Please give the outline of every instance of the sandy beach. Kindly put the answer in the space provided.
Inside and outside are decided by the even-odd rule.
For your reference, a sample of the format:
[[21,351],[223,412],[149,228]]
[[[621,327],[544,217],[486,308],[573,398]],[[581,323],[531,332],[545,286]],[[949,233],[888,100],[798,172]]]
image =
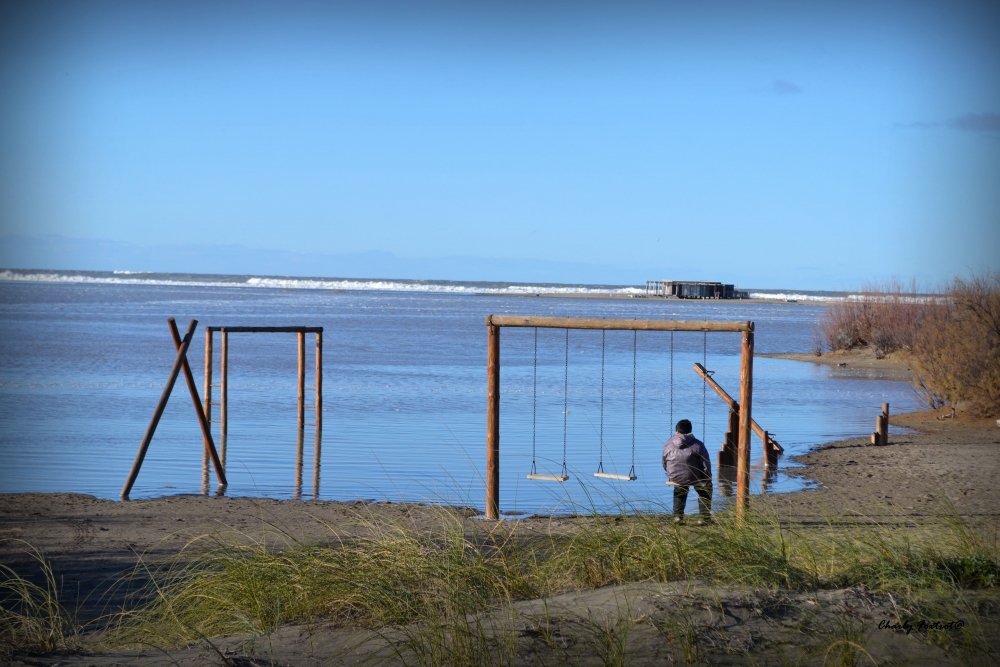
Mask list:
[[[365,535],[367,519],[378,516],[418,532],[433,532],[442,522],[459,521],[469,535],[485,529],[476,509],[387,503],[349,503],[190,496],[119,502],[72,494],[7,494],[0,497],[0,558],[4,564],[37,581],[36,566],[24,547],[30,545],[45,555],[62,586],[63,603],[85,624],[125,603],[125,588],[119,583],[141,563],[154,563],[198,547],[198,541],[220,537],[244,543],[267,542],[279,549],[300,544],[331,544]],[[995,527],[1000,519],[1000,490],[995,481],[1000,473],[1000,430],[992,420],[941,419],[942,412],[893,416],[891,424],[909,429],[892,437],[888,446],[873,447],[863,438],[824,444],[796,460],[804,466],[779,472],[807,476],[819,487],[795,493],[759,497],[753,501],[791,527],[825,526],[830,522],[887,523],[930,528],[959,516]],[[564,646],[556,652],[566,664],[596,664],[580,633],[596,618],[627,605],[632,616],[673,618],[681,612],[712,629],[725,619],[727,641],[749,641],[740,654],[718,640],[704,644],[705,658],[720,664],[737,664],[739,655],[753,656],[764,664],[797,655],[809,662],[807,650],[788,652],[796,624],[815,609],[833,620],[850,608],[873,624],[891,615],[891,597],[856,589],[803,592],[747,589],[692,580],[663,584],[632,584],[565,593],[546,600],[517,602],[527,619],[533,606],[560,610]],[[374,642],[361,630],[335,625],[305,627],[292,624],[269,637],[276,664],[359,664],[393,656],[384,636]],[[220,664],[220,658],[201,645],[169,651],[121,651],[40,656],[15,655],[11,664],[42,665]],[[929,665],[945,655],[903,633],[873,632],[866,645],[872,657]],[[653,626],[642,625],[629,638],[631,664],[657,664],[670,652]],[[532,516],[513,521],[521,538],[570,533],[587,518]],[[231,637],[217,640],[234,657],[246,650],[245,638]],[[540,655],[528,627],[523,635],[527,665]],[[985,594],[987,615],[1000,611],[1000,594],[991,588]],[[771,604],[785,609],[781,618],[760,612]],[[265,656],[254,654],[256,662],[230,662],[234,664],[268,664]],[[147,578],[132,575],[133,588]],[[349,648],[367,636],[363,647]]]

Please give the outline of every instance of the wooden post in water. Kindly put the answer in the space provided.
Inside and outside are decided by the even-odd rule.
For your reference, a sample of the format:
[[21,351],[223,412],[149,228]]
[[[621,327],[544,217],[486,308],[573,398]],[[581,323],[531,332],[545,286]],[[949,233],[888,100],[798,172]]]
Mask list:
[[300,431],[305,427],[305,333],[301,331],[297,333],[298,347],[298,399],[297,411],[298,427]]
[[[210,328],[206,327],[204,371],[204,381],[203,410],[210,427],[211,423],[212,389],[212,367],[213,345],[213,333]],[[203,451],[203,468],[205,480],[205,492],[207,495],[207,477],[208,457],[207,446]],[[224,453],[221,458],[221,462],[224,470]]]
[[227,446],[228,418],[228,332],[224,328],[221,332],[220,369],[220,455],[224,466],[225,466]]
[[134,484],[155,431],[181,370],[198,321],[192,319],[179,348],[168,379],[140,445],[128,477],[121,491],[121,497],[127,499]]
[[304,439],[304,429],[300,428],[297,433],[295,469],[295,477],[293,499],[301,499],[303,480]]
[[889,422],[889,403],[883,403],[881,416],[882,418],[882,429],[880,433],[880,444],[884,446],[889,444],[888,438]]
[[[186,355],[182,362],[182,367],[203,436],[203,450],[211,459],[220,485],[227,485],[226,477],[211,435],[210,425],[202,409],[197,392],[195,381]],[[168,325],[176,348],[179,352],[181,340],[174,318],[168,318]]]
[[743,332],[741,354],[740,391],[739,405],[740,409],[737,472],[736,514],[738,521],[742,520],[749,504],[749,475],[751,440],[753,364],[754,334],[752,324],[747,330]]
[[322,331],[317,331],[316,336],[315,365],[315,429],[314,462],[313,495],[314,499],[319,499],[320,464],[321,460],[322,432],[322,383],[323,379],[322,360]]
[[499,460],[500,372],[500,327],[494,325],[487,317],[487,388],[486,433],[487,458],[486,481],[486,519],[499,520]]

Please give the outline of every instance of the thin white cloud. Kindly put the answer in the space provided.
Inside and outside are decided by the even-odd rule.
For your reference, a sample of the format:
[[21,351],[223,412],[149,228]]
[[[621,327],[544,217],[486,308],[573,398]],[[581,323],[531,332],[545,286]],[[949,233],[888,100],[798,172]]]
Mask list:
[[897,123],[896,127],[902,128],[923,129],[939,128],[944,127],[967,132],[984,133],[1000,132],[1000,113],[985,112],[983,113],[969,113],[943,121],[922,121],[910,123]]
[[801,87],[786,80],[780,79],[772,82],[771,88],[770,89],[772,93],[783,95],[803,93]]

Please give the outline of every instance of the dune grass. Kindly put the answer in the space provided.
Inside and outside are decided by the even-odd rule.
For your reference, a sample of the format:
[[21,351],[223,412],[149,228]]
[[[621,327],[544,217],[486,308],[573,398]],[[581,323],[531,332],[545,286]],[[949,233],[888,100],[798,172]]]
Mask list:
[[[214,649],[211,638],[238,634],[261,646],[282,624],[323,622],[342,627],[366,629],[408,665],[513,665],[518,651],[518,602],[613,585],[698,579],[713,585],[769,590],[811,591],[851,588],[894,595],[900,602],[899,618],[971,618],[963,633],[927,633],[927,640],[947,648],[991,652],[978,623],[984,589],[988,604],[996,605],[1000,571],[997,526],[975,525],[957,516],[932,525],[913,526],[892,518],[849,523],[832,520],[821,526],[791,525],[759,503],[739,525],[727,511],[717,514],[713,525],[679,528],[663,513],[595,514],[560,519],[548,530],[526,529],[517,522],[472,521],[442,507],[434,529],[422,529],[372,513],[356,517],[366,530],[363,537],[314,545],[300,544],[285,535],[276,547],[273,533],[253,540],[246,533],[219,532],[201,537],[169,562],[138,564],[150,582],[137,594],[133,608],[103,619],[98,647],[172,647],[198,642]],[[1,632],[4,650],[46,651],[72,647],[75,629],[70,617],[58,603],[52,570],[46,570],[46,588],[32,585],[4,567]],[[624,664],[626,639],[635,623],[628,615],[595,621],[589,624],[593,654],[604,664]],[[680,659],[690,662],[702,656],[698,637],[691,627],[659,627]],[[854,626],[830,637],[830,662],[845,665],[864,656]]]
[[44,582],[41,586],[19,576],[8,566],[0,564],[0,655],[8,656],[15,650],[43,652],[75,647],[76,622],[59,601],[59,591],[56,578],[48,562],[40,552],[24,543],[25,550],[38,563]]
[[[220,534],[197,553],[184,554],[152,571],[153,593],[150,602],[121,617],[107,637],[109,643],[168,646],[224,634],[269,635],[283,623],[323,620],[372,629],[421,627],[419,647],[412,632],[404,642],[432,664],[446,651],[474,656],[494,655],[501,665],[511,627],[481,616],[524,600],[630,582],[666,582],[695,577],[714,583],[769,589],[809,590],[856,587],[908,596],[922,591],[996,587],[1000,581],[997,534],[957,518],[927,529],[879,523],[792,528],[761,509],[739,525],[725,512],[711,525],[697,528],[677,527],[665,515],[647,514],[577,517],[571,529],[522,536],[517,524],[476,522],[471,525],[443,510],[438,530],[429,535],[377,516],[364,517],[367,537],[320,546],[289,544],[280,549]],[[489,633],[478,626],[491,622]]]

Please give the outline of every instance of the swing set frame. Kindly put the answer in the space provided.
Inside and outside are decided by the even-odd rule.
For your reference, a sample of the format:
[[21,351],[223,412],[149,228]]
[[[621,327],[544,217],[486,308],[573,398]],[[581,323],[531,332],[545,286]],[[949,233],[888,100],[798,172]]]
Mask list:
[[736,508],[737,519],[741,520],[748,506],[749,496],[749,471],[752,417],[754,321],[637,320],[617,319],[548,317],[503,315],[490,315],[485,318],[487,329],[486,489],[485,518],[499,520],[500,408],[500,331],[502,327],[598,330],[722,332],[742,333],[739,402],[739,425],[738,434]]

